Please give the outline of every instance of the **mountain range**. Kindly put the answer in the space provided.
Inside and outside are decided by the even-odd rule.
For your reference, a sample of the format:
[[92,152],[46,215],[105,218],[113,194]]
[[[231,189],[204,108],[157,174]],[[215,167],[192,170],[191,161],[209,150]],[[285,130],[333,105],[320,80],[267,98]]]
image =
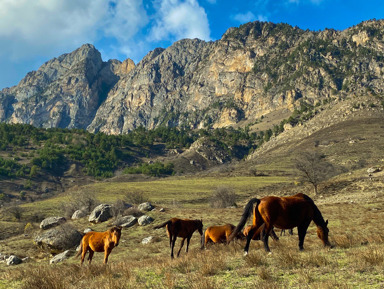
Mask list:
[[274,115],[274,123],[286,118],[303,105],[319,106],[334,100],[341,101],[352,97],[371,96],[380,103],[384,88],[384,20],[370,20],[342,31],[328,29],[316,32],[302,29],[288,25],[257,21],[228,29],[218,41],[210,42],[194,39],[179,40],[166,49],[158,48],[148,53],[137,65],[130,59],[124,61],[112,60],[104,62],[98,50],[92,45],[86,44],[70,53],[62,55],[45,63],[36,71],[29,72],[16,86],[0,90],[0,122],[22,123],[45,128],[77,128],[110,134],[124,134],[139,127],[150,129],[162,126],[195,128],[252,127],[263,117]]

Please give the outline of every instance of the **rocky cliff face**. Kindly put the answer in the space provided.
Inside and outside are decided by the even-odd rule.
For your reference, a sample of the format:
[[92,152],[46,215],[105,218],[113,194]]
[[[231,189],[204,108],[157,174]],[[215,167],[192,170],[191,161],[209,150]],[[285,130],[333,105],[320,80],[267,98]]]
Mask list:
[[270,112],[283,108],[292,110],[302,102],[316,103],[329,98],[343,99],[348,96],[370,94],[381,95],[384,89],[383,77],[384,73],[384,21],[368,21],[343,31],[327,30],[319,32],[306,31],[283,24],[256,22],[229,29],[220,40],[209,43],[195,39],[180,40],[167,49],[154,49],[136,67],[130,59],[121,63],[115,60],[102,62],[100,55],[94,47],[86,45],[71,53],[52,60],[43,65],[38,71],[30,73],[15,87],[0,92],[0,121],[29,123],[37,126],[50,127],[86,128],[93,132],[101,131],[111,134],[125,133],[141,125],[149,129],[160,125],[198,127],[219,127],[235,125],[241,122],[247,124]]
[[44,64],[36,71],[28,73],[17,86],[0,91],[0,120],[12,123],[27,123],[38,127],[87,128],[93,119],[97,110],[106,97],[111,87],[116,84],[120,76],[128,73],[134,66],[133,62],[129,60],[122,63],[116,60],[103,62],[100,53],[91,45],[84,45],[73,52],[51,60]]

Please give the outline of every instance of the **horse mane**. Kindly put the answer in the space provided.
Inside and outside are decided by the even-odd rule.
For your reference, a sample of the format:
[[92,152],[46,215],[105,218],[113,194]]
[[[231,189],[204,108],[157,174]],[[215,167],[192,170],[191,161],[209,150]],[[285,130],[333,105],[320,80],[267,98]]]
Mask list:
[[154,227],[154,229],[158,229],[166,226],[169,224],[173,223],[171,222],[173,221],[169,220],[161,224]]
[[322,227],[326,225],[325,221],[320,211],[314,202],[313,199],[308,196],[309,195],[303,194],[301,193],[300,195],[306,200],[312,204],[314,210],[314,214],[313,219],[314,223],[318,226],[320,226]]
[[250,215],[252,214],[253,208],[254,203],[257,203],[257,206],[260,202],[261,201],[257,198],[252,198],[247,204],[244,209],[244,211],[239,223],[234,230],[230,236],[228,242],[232,241],[241,230],[242,230]]

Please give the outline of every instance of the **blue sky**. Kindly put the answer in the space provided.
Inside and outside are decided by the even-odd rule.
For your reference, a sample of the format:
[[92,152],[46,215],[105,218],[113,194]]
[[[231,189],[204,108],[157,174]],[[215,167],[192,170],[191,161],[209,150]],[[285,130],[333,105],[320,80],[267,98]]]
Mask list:
[[45,62],[64,53],[71,52],[85,43],[91,43],[101,52],[104,61],[113,58],[121,60],[131,58],[137,63],[151,50],[157,47],[167,47],[175,41],[185,38],[199,38],[207,41],[219,39],[228,28],[255,20],[287,23],[293,26],[317,31],[326,28],[342,30],[366,20],[384,18],[384,0],[255,0],[251,1],[231,0],[0,0],[0,89],[16,85],[29,71],[36,70]]

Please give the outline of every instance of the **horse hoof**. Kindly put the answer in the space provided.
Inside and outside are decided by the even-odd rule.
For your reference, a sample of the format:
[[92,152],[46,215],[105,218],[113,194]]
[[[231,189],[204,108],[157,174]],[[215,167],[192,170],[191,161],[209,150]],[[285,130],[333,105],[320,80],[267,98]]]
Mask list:
[[244,255],[244,257],[248,255],[248,253],[249,252],[245,251],[243,257]]
[[268,255],[272,255],[272,252],[268,252]]

